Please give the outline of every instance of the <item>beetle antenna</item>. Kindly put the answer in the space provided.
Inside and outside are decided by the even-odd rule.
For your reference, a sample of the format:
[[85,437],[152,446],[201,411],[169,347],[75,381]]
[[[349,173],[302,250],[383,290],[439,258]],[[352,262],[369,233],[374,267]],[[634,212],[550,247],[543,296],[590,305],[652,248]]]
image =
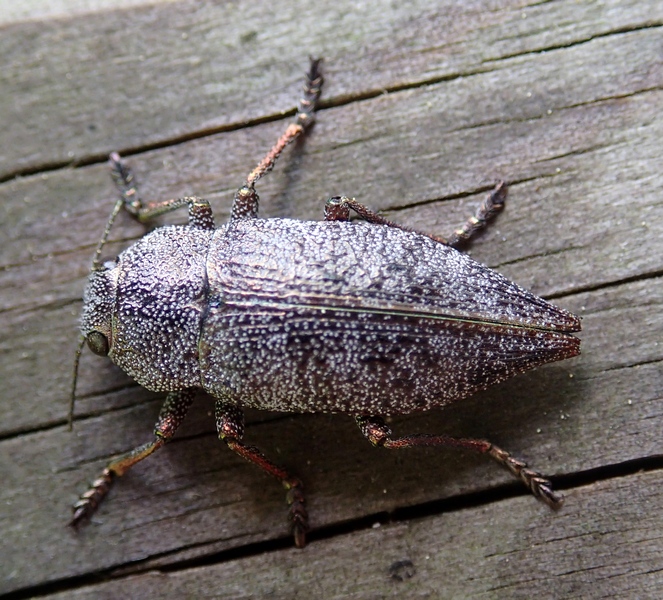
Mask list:
[[[115,219],[125,203],[124,197],[120,197],[116,202],[110,215],[101,238],[96,248],[90,270],[92,272],[102,269],[100,259],[103,248],[104,247]],[[70,432],[73,428],[73,419],[76,396],[76,388],[79,365],[83,347],[85,343],[85,337],[81,335],[76,351],[72,379],[72,386],[70,398],[68,418],[68,427]]]
[[106,242],[115,219],[122,208],[125,202],[124,198],[120,197],[117,201],[114,206],[101,238],[97,246],[90,271],[95,271],[101,268],[100,258],[102,250]]
[[79,365],[83,347],[85,342],[85,337],[81,334],[75,357],[73,371],[72,386],[70,398],[68,420],[68,428],[71,432],[73,428],[73,423],[74,409],[76,397],[76,388]]

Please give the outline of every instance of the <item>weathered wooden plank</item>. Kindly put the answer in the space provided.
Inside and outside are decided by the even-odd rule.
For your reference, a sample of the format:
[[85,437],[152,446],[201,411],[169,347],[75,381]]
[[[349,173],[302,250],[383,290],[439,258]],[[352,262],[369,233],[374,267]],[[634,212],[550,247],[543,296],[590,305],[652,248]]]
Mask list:
[[[337,105],[324,111],[306,143],[260,185],[264,214],[319,218],[325,197],[339,193],[353,195],[406,224],[442,235],[473,211],[483,191],[501,177],[513,182],[506,212],[472,249],[472,255],[584,316],[583,357],[532,373],[442,413],[397,420],[397,431],[435,431],[489,437],[552,474],[575,473],[661,454],[661,264],[663,232],[660,161],[663,134],[659,4],[501,3],[465,3],[462,14],[440,8],[413,10],[407,23],[376,3],[362,9],[378,13],[350,36],[326,39],[327,98]],[[145,440],[160,403],[102,360],[86,355],[81,372],[79,418],[73,437],[63,427],[83,278],[113,196],[104,164],[29,176],[0,184],[0,401],[3,417],[0,427],[0,523],[0,590],[40,590],[50,582],[130,566],[178,569],[185,559],[287,536],[282,491],[256,470],[235,458],[216,441],[208,404],[202,401],[177,441],[121,481],[95,521],[74,537],[63,527],[70,504],[111,455]],[[370,533],[368,545],[333,528],[349,520],[511,483],[509,476],[480,458],[448,452],[411,452],[399,456],[371,449],[346,418],[326,416],[288,417],[251,413],[247,437],[305,478],[315,532],[327,527],[314,572],[330,582],[347,579],[349,559],[359,568],[360,591],[373,581],[367,552],[378,545],[401,556],[388,527]],[[16,114],[9,115],[0,146],[32,158],[20,165],[11,161],[9,172],[57,161],[63,148],[78,147],[84,162],[102,152],[164,142],[188,130],[195,137],[217,126],[275,114],[293,105],[306,41],[317,31],[295,32],[280,14],[272,28],[255,28],[272,34],[234,65],[232,84],[247,77],[247,104],[232,108],[238,97],[211,90],[189,116],[176,98],[173,111],[185,115],[163,136],[163,122],[173,118],[162,97],[149,108],[144,130],[133,132],[141,114],[127,113],[127,126],[108,131],[123,109],[116,77],[100,78],[117,51],[86,65],[93,80],[80,89],[79,108],[87,106],[92,87],[104,105],[93,116],[109,137],[82,135],[62,113],[41,112],[56,128],[38,143],[14,135]],[[196,193],[210,198],[220,221],[226,217],[233,189],[285,126],[283,120],[176,144],[131,157],[147,198]],[[439,566],[467,557],[460,575],[480,581],[475,596],[527,595],[514,581],[529,582],[543,568],[547,584],[562,583],[591,598],[593,576],[600,583],[622,555],[618,533],[603,537],[605,553],[592,535],[574,538],[575,555],[594,568],[575,577],[566,552],[533,552],[532,561],[510,561],[508,572],[481,568],[474,552],[483,542],[473,528],[461,532]],[[13,88],[13,104],[41,102],[58,79],[71,43],[101,49],[126,34],[109,30],[123,24],[129,34],[152,17],[148,39],[163,37],[167,24],[211,17],[216,45],[237,21],[219,22],[229,7],[194,9],[189,20],[179,14],[192,6],[178,2],[175,6],[107,14],[45,25],[62,36],[40,34],[58,68],[43,70],[45,85]],[[493,543],[519,556],[520,536],[512,535],[513,502],[527,504],[518,526],[530,532],[538,520],[577,527],[588,520],[572,512],[553,516],[528,497],[485,505],[474,514],[491,514]],[[630,518],[650,509],[637,475],[597,485],[597,499],[616,481],[632,494],[634,513],[611,511],[614,532],[623,531],[645,563],[653,550],[661,551],[661,525],[649,524],[650,538],[629,537]],[[649,597],[657,571],[615,577],[633,597]],[[158,67],[171,49],[162,43],[149,58],[152,80],[171,80],[178,70]],[[267,553],[275,590],[286,590],[283,553]],[[0,41],[21,48],[35,24],[6,28]],[[444,528],[403,526],[412,532],[408,547],[426,547],[428,530],[443,532],[450,526],[444,515]],[[123,217],[112,237],[118,241],[141,236],[142,228]],[[145,576],[120,582],[128,596],[145,590]],[[251,558],[246,564],[226,563],[263,582]],[[216,81],[208,72],[185,74],[194,85]],[[439,588],[450,574],[440,568],[425,579]],[[396,87],[400,84],[412,87],[370,99],[377,86]],[[344,561],[334,562],[336,544],[351,549]],[[108,39],[94,41],[104,18],[109,27]],[[272,69],[261,73],[260,66],[269,47]],[[248,14],[273,19],[255,2]],[[656,472],[646,476],[648,492],[656,480]],[[406,595],[426,594],[425,585]],[[587,490],[572,490],[573,502]],[[137,94],[160,93],[148,86]],[[111,588],[93,588],[103,597]]]
[[0,90],[0,122],[4,123],[0,153],[0,177],[35,171],[48,166],[97,160],[112,150],[135,150],[201,134],[220,127],[235,127],[247,120],[277,114],[292,107],[291,87],[300,79],[302,54],[310,53],[330,57],[327,75],[334,100],[493,69],[504,58],[576,44],[598,36],[660,24],[663,12],[656,2],[614,0],[601,3],[556,2],[550,7],[510,0],[459,3],[424,0],[408,4],[373,2],[358,5],[348,0],[323,5],[302,1],[273,4],[248,0],[230,3],[202,3],[191,0],[84,15],[69,20],[31,21],[7,25],[0,39]]
[[62,0],[58,1],[48,0],[23,0],[19,3],[1,3],[0,8],[0,25],[14,24],[20,21],[43,19],[70,19],[74,15],[79,16],[106,10],[114,10],[138,7],[144,5],[155,5],[159,3],[172,2],[176,0]]
[[[174,572],[153,572],[47,596],[51,598],[174,598],[191,597],[247,599],[252,598],[438,598],[521,599],[634,597],[658,599],[663,582],[660,553],[660,517],[663,501],[660,473],[641,473],[628,478],[616,478],[573,490],[563,514],[541,514],[524,498],[417,519],[321,541],[306,548],[303,552],[291,549]],[[410,566],[398,568],[396,564],[409,561]]]

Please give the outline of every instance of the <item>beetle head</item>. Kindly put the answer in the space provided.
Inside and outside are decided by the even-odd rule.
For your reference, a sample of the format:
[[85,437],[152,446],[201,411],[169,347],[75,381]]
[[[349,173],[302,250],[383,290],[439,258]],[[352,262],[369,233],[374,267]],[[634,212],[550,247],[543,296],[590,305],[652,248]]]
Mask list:
[[116,297],[117,283],[119,272],[117,261],[97,266],[91,271],[84,295],[84,305],[81,320],[81,332],[88,346],[93,353],[103,356],[108,355],[113,342],[112,329],[112,318]]
[[104,356],[109,354],[112,341],[112,317],[116,294],[119,269],[116,261],[102,264],[98,262],[95,258],[84,294],[84,305],[80,323],[81,337],[75,356],[69,412],[69,430],[72,428],[78,370],[80,358],[83,346],[86,342],[93,353]]

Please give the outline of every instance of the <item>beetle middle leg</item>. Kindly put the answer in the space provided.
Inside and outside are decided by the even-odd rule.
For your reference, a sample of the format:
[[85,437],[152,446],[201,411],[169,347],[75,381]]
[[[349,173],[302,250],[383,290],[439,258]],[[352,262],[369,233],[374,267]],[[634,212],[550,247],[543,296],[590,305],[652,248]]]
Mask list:
[[169,393],[161,409],[154,431],[154,439],[112,460],[73,507],[74,514],[69,524],[75,526],[92,515],[107,494],[113,481],[116,477],[121,476],[131,467],[145,458],[161,447],[171,439],[184,419],[193,401],[196,392],[195,388]]
[[309,69],[304,86],[304,93],[299,103],[295,121],[289,125],[284,133],[255,168],[251,172],[248,176],[245,184],[236,191],[231,212],[231,220],[241,218],[254,218],[258,217],[259,197],[255,189],[256,182],[264,175],[272,169],[277,159],[286,147],[312,126],[314,122],[316,105],[321,93],[321,88],[323,80],[319,67],[320,59],[311,58]]
[[554,509],[559,509],[562,505],[564,500],[563,496],[553,490],[551,482],[541,474],[529,468],[526,463],[513,457],[507,452],[487,441],[478,439],[456,438],[444,435],[415,434],[397,438],[392,437],[392,432],[381,417],[373,416],[357,416],[356,421],[362,433],[373,445],[390,449],[410,448],[420,446],[443,446],[469,449],[489,456],[505,467],[525,484],[535,497],[544,502]]
[[272,476],[279,480],[287,491],[286,499],[289,506],[289,516],[296,547],[303,548],[306,544],[306,534],[309,528],[308,523],[308,516],[305,506],[305,499],[303,491],[303,485],[299,479],[293,476],[281,467],[275,464],[267,458],[255,447],[245,444],[242,440],[244,433],[244,419],[243,410],[236,405],[218,399],[215,406],[216,425],[219,437],[230,449],[243,458],[253,463]]
[[505,182],[499,182],[483,202],[475,214],[468,218],[466,222],[449,236],[445,238],[414,230],[386,219],[354,199],[343,196],[332,197],[326,201],[324,216],[326,221],[345,221],[350,219],[350,209],[370,223],[392,227],[426,236],[440,243],[453,247],[457,247],[468,241],[502,210],[507,193],[507,187]]

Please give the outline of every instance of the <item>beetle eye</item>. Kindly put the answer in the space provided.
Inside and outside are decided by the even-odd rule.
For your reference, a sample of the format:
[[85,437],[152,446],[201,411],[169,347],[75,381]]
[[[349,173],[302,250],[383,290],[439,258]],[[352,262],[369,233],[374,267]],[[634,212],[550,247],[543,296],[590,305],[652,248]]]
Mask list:
[[107,356],[109,352],[109,344],[108,339],[105,335],[97,331],[93,331],[88,334],[86,339],[89,349],[94,353],[101,356]]

